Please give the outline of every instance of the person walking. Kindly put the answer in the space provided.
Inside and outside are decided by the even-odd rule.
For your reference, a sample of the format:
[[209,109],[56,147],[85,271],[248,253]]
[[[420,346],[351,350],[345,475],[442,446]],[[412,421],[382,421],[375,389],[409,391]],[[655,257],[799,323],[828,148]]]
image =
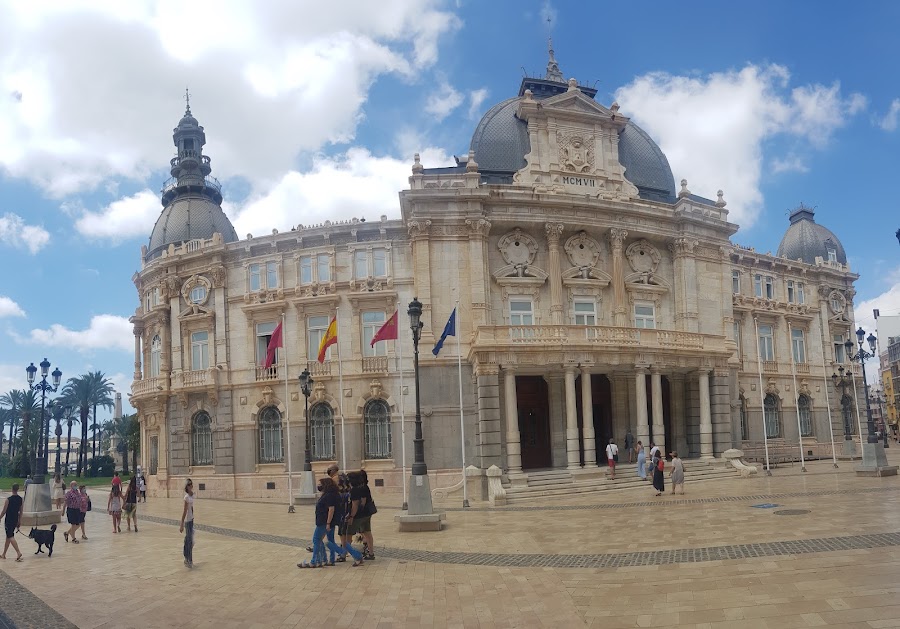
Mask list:
[[637,471],[638,475],[642,480],[646,480],[647,476],[646,453],[640,440],[638,440],[635,446],[635,449],[637,457]]
[[628,454],[628,462],[631,463],[633,462],[634,450],[634,437],[629,426],[627,430],[624,441],[624,446]]
[[137,499],[137,479],[133,476],[130,480],[124,495],[124,505],[123,510],[126,516],[126,520],[129,532],[131,531],[132,518],[134,521],[134,531],[138,532],[136,507]]
[[364,540],[364,549],[363,558],[370,561],[375,560],[374,551],[374,541],[371,526],[371,517],[377,513],[377,509],[368,484],[367,474],[364,469],[358,472],[363,484],[366,498],[365,505],[365,512],[367,519],[367,530],[361,532]]
[[679,486],[681,489],[680,493],[684,495],[684,466],[682,460],[678,456],[676,451],[672,451],[670,455],[672,459],[672,470],[670,473],[670,477],[672,484],[672,494],[674,495]]
[[651,439],[648,455],[648,461],[647,459],[648,468],[647,470],[649,478],[652,483],[653,475],[653,470],[656,463],[656,459],[659,455],[659,449]]
[[184,561],[185,566],[189,568],[193,568],[193,562],[192,551],[194,544],[194,497],[192,480],[188,478],[185,487],[184,503],[179,532],[185,532],[183,551]]
[[146,481],[144,476],[142,472],[139,478],[139,489],[141,498],[144,503],[146,503]]
[[81,531],[81,540],[88,540],[85,529],[86,513],[91,510],[91,502],[86,489],[86,485],[82,484],[79,488],[81,502],[80,507],[80,521],[79,523]]
[[64,532],[65,541],[68,542],[71,535],[71,541],[77,544],[76,533],[80,524],[80,519],[81,495],[76,481],[72,481],[69,490],[65,495],[66,516],[70,527],[68,531]]
[[615,481],[615,476],[616,464],[618,460],[618,448],[613,438],[610,438],[609,443],[606,447],[606,452],[610,474],[610,479]]
[[120,526],[122,511],[122,501],[121,484],[114,484],[111,489],[108,501],[108,513],[112,516],[113,526],[113,533],[121,532]]
[[664,459],[658,455],[653,459],[654,463],[653,472],[653,486],[657,491],[656,496],[660,496],[665,491],[664,478]]
[[339,521],[338,535],[340,536],[342,547],[346,553],[336,560],[340,562],[346,561],[346,555],[349,554],[353,557],[355,561],[361,561],[364,556],[352,547],[352,533],[348,521],[351,510],[351,503],[350,496],[351,486],[349,478],[346,474],[339,475],[339,483],[338,487],[340,496],[342,517]]
[[15,531],[21,527],[21,520],[23,509],[23,498],[18,495],[19,484],[13,484],[11,488],[12,493],[4,502],[3,508],[0,512],[0,518],[4,518],[5,534],[5,540],[3,552],[0,556],[0,559],[6,559],[6,555],[9,547],[12,546],[17,554],[16,562],[23,562],[23,556],[14,537]]
[[115,471],[111,482],[113,486],[117,485],[121,488],[122,481],[121,479],[118,471]]
[[52,499],[54,504],[54,508],[62,511],[65,495],[65,487],[63,482],[59,473],[54,475],[54,480],[52,484]]
[[26,478],[24,482],[24,492],[27,496],[27,492],[29,487],[33,482],[32,476],[30,474],[26,476]]

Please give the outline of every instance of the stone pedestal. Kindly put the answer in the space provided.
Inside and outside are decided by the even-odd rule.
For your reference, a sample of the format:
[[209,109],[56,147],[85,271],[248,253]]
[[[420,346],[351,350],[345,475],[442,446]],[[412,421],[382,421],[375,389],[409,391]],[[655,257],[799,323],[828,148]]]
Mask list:
[[880,443],[874,443],[862,442],[862,462],[856,469],[857,476],[872,476],[876,477],[889,476],[893,476],[898,474],[898,466],[889,466],[887,460],[883,445]]
[[22,518],[22,527],[42,526],[61,523],[61,512],[52,508],[51,493],[51,488],[49,484],[38,484],[32,483],[25,494]]
[[300,492],[294,496],[294,504],[303,505],[315,504],[318,498],[316,490],[316,485],[313,471],[310,470],[301,472]]
[[399,530],[403,532],[440,531],[442,527],[442,521],[446,517],[444,513],[437,513],[433,512],[432,496],[430,488],[430,481],[428,475],[411,475],[409,487],[408,509],[406,513],[396,516],[395,521],[399,522]]
[[845,439],[842,444],[842,448],[840,456],[841,459],[853,459],[858,458],[858,454],[856,450],[856,446],[855,441],[851,439],[847,440]]

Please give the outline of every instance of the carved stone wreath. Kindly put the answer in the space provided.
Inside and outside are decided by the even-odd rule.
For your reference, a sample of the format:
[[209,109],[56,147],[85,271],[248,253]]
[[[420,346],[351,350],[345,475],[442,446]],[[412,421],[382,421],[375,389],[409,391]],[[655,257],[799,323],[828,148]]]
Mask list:
[[661,257],[657,249],[644,238],[633,243],[627,247],[625,253],[631,267],[636,273],[645,273],[651,275],[655,273],[659,264]]
[[[833,290],[829,296],[829,307],[835,315],[843,314],[846,309],[846,298],[839,291]],[[835,310],[834,304],[835,302],[840,303],[840,308]]]
[[[195,303],[198,305],[204,305],[208,300],[212,290],[212,284],[210,280],[203,276],[197,275],[193,275],[181,286],[181,294],[184,300],[189,303]],[[190,297],[190,294],[193,289],[198,286],[202,286],[206,289],[203,299],[193,302]]]
[[571,264],[579,269],[590,268],[597,266],[601,252],[599,243],[588,235],[585,231],[581,231],[569,238],[565,243],[564,248]]
[[529,235],[524,232],[518,227],[514,231],[507,234],[500,238],[498,246],[505,261],[510,265],[522,265],[527,266],[532,264],[538,249],[537,242]]

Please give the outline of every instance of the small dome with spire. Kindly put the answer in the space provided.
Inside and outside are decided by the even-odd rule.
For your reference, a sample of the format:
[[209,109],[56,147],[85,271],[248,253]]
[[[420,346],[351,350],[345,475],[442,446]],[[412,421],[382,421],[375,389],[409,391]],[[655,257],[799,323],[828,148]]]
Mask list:
[[777,251],[778,257],[785,257],[791,260],[800,260],[808,264],[815,264],[817,257],[842,264],[847,264],[846,253],[840,241],[829,229],[815,222],[814,215],[814,209],[802,203],[789,214],[790,224],[783,237]]

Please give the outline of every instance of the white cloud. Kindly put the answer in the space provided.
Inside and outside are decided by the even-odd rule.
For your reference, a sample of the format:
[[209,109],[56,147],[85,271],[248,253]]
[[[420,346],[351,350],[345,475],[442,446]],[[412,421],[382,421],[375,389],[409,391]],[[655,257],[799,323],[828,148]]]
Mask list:
[[891,104],[888,111],[878,124],[885,131],[891,132],[897,129],[898,123],[898,116],[900,116],[900,99],[894,99]]
[[440,38],[459,27],[461,21],[438,1],[405,0],[381,4],[358,0],[323,5],[312,1],[258,4],[247,0],[226,3],[158,1],[139,3],[76,0],[64,3],[3,3],[0,7],[0,40],[5,48],[0,63],[0,172],[32,181],[56,197],[97,187],[116,177],[142,180],[174,151],[169,133],[183,110],[182,96],[185,85],[191,86],[193,112],[207,130],[214,174],[222,179],[239,174],[254,183],[277,181],[294,166],[296,156],[330,143],[352,141],[372,82],[389,73],[411,80],[436,61]]
[[5,317],[25,317],[25,311],[14,301],[8,297],[0,295],[0,318]]
[[658,140],[672,167],[676,180],[686,177],[693,192],[712,198],[716,189],[723,189],[729,202],[730,220],[748,226],[754,222],[764,205],[760,188],[764,141],[780,134],[793,136],[821,149],[833,133],[866,107],[865,98],[857,93],[843,97],[838,82],[829,87],[817,84],[797,87],[788,92],[789,74],[784,67],[772,64],[767,66],[749,65],[738,71],[730,71],[701,76],[675,76],[664,73],[653,73],[639,77],[616,92],[616,99],[622,106],[622,110]]
[[432,92],[427,99],[425,107],[426,112],[433,115],[439,123],[463,103],[464,96],[447,82],[443,81],[436,92]]
[[76,230],[83,235],[92,238],[104,238],[116,241],[136,236],[148,237],[161,212],[160,199],[158,195],[147,188],[133,195],[116,200],[97,212],[84,211],[75,224]]
[[[900,267],[885,276],[893,283],[883,292],[872,298],[857,303],[854,308],[854,317],[857,328],[861,327],[868,332],[875,332],[877,328],[873,310],[879,308],[881,316],[900,315]],[[867,363],[867,374],[870,384],[878,377],[878,361],[874,360]],[[878,343],[882,351],[887,349],[887,338],[881,338]]]
[[794,155],[789,155],[781,159],[777,157],[772,161],[772,172],[776,174],[791,172],[795,172],[804,173],[809,172],[809,168],[801,157]]
[[486,88],[479,88],[481,89],[474,90],[469,93],[469,105],[468,116],[473,119],[479,112],[482,105],[487,97],[489,92]]
[[[396,219],[399,214],[398,191],[409,187],[408,179],[411,174],[412,156],[404,160],[388,157],[375,157],[365,148],[353,148],[336,157],[317,156],[309,172],[290,171],[265,194],[252,198],[239,207],[226,205],[226,210],[232,218],[239,237],[244,238],[249,232],[257,236],[268,233],[274,228],[284,231],[298,224],[310,225],[330,220],[343,220],[355,217],[376,220],[383,214]],[[429,168],[453,164],[452,158],[439,149],[427,148],[420,151],[422,163]]]
[[133,329],[127,318],[114,315],[104,314],[92,317],[88,328],[81,330],[72,330],[60,324],[52,324],[49,329],[32,329],[26,339],[17,339],[21,342],[29,342],[52,347],[63,347],[78,350],[106,350],[110,349],[133,352],[134,344]]
[[18,248],[28,249],[31,254],[35,254],[43,248],[50,241],[50,234],[42,227],[34,225],[27,225],[23,218],[13,213],[7,213],[0,217],[0,242]]

